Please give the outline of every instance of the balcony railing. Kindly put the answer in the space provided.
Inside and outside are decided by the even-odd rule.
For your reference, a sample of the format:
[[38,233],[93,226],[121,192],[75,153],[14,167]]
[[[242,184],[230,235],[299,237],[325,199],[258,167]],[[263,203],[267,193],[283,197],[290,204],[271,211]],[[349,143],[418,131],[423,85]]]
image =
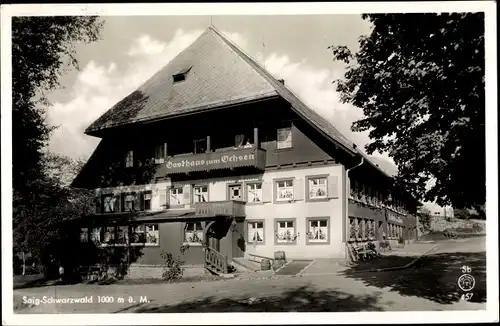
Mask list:
[[158,167],[158,172],[162,174],[173,174],[195,172],[246,167],[254,167],[260,170],[265,170],[266,151],[259,148],[251,147],[249,148],[237,148],[198,154],[185,154],[167,157],[164,163]]
[[245,202],[235,201],[220,201],[216,202],[209,202],[195,203],[194,206],[195,212],[195,216],[205,216],[209,217],[216,216],[220,216],[245,217]]

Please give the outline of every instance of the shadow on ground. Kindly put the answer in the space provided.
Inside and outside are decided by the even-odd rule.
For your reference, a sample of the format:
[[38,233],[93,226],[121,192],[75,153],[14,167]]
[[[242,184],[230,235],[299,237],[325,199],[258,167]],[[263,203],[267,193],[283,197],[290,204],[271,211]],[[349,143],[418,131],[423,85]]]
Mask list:
[[[416,264],[409,268],[395,271],[375,272],[370,272],[366,271],[370,264],[364,264],[347,270],[343,273],[347,277],[363,281],[368,285],[382,288],[388,287],[402,295],[421,297],[442,304],[451,304],[459,301],[465,292],[459,288],[457,282],[462,273],[461,267],[465,265],[472,267],[471,275],[475,278],[475,288],[469,292],[473,293],[471,302],[481,303],[486,302],[486,252],[467,253],[443,253],[426,256],[420,259]],[[388,256],[383,258],[388,260],[392,259],[400,265],[404,265],[414,259],[409,257]],[[370,268],[381,268],[374,264]]]
[[354,296],[346,293],[335,291],[318,291],[311,287],[307,286],[304,286],[285,292],[279,295],[255,298],[242,297],[236,298],[223,298],[209,297],[197,300],[183,302],[179,304],[168,306],[150,306],[142,307],[133,311],[126,311],[124,312],[145,313],[182,313],[205,312],[326,312],[339,311],[343,312],[354,311],[382,311],[382,308],[377,306],[377,296],[368,295],[358,296]]

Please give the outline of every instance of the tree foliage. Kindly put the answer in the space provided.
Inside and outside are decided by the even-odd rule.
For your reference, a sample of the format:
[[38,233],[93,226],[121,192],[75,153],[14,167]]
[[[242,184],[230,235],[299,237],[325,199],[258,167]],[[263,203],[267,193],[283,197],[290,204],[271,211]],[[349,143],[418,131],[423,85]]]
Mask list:
[[76,43],[89,43],[97,40],[102,24],[97,17],[85,16],[56,16],[54,17],[13,17],[12,22],[12,51],[13,141],[13,183],[14,191],[20,192],[20,197],[29,192],[33,182],[39,179],[43,173],[42,150],[46,147],[52,128],[46,124],[44,107],[49,104],[44,93],[59,86],[59,78],[64,71],[72,67],[79,68],[75,48]]
[[418,218],[419,226],[422,232],[427,232],[431,230],[432,216],[431,211],[426,207],[421,207],[418,212]]
[[[51,242],[61,237],[60,231],[58,227],[61,221],[67,218],[80,216],[85,211],[87,203],[86,195],[80,190],[67,188],[67,177],[71,178],[78,164],[68,158],[45,153],[52,128],[45,121],[45,110],[50,104],[45,95],[46,92],[59,87],[59,77],[69,68],[79,68],[75,48],[76,44],[96,41],[103,24],[97,17],[84,16],[80,17],[75,16],[69,17],[55,16],[53,17],[13,17],[12,22],[12,64],[13,174],[13,243],[16,250],[30,251],[36,259],[41,260],[42,251],[46,250]],[[61,174],[54,174],[59,169]]]
[[364,117],[352,124],[352,131],[369,131],[370,142],[366,147],[367,153],[386,152],[393,159],[399,170],[396,181],[418,198],[455,207],[477,207],[485,203],[485,100],[484,77],[485,56],[484,41],[484,13],[455,13],[447,14],[427,13],[423,14],[372,14],[361,16],[372,23],[371,34],[359,37],[359,50],[353,54],[346,46],[329,46],[335,60],[344,62],[348,67],[343,78],[335,82],[342,101],[363,109]]

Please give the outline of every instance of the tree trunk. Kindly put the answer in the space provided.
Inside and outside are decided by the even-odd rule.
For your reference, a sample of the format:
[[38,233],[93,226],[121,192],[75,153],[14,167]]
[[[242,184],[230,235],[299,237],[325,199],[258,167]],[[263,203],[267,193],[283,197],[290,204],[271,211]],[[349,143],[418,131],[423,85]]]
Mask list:
[[23,250],[22,255],[23,264],[22,267],[22,275],[24,276],[26,272],[26,266],[25,257],[25,253]]

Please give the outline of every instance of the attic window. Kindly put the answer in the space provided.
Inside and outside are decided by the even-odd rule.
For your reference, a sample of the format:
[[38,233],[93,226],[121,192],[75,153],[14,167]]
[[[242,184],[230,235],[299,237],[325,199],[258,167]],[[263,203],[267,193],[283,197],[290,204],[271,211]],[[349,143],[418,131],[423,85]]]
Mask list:
[[191,67],[189,67],[181,70],[177,73],[173,75],[173,81],[174,83],[178,83],[181,82],[185,80],[188,73],[191,69]]

